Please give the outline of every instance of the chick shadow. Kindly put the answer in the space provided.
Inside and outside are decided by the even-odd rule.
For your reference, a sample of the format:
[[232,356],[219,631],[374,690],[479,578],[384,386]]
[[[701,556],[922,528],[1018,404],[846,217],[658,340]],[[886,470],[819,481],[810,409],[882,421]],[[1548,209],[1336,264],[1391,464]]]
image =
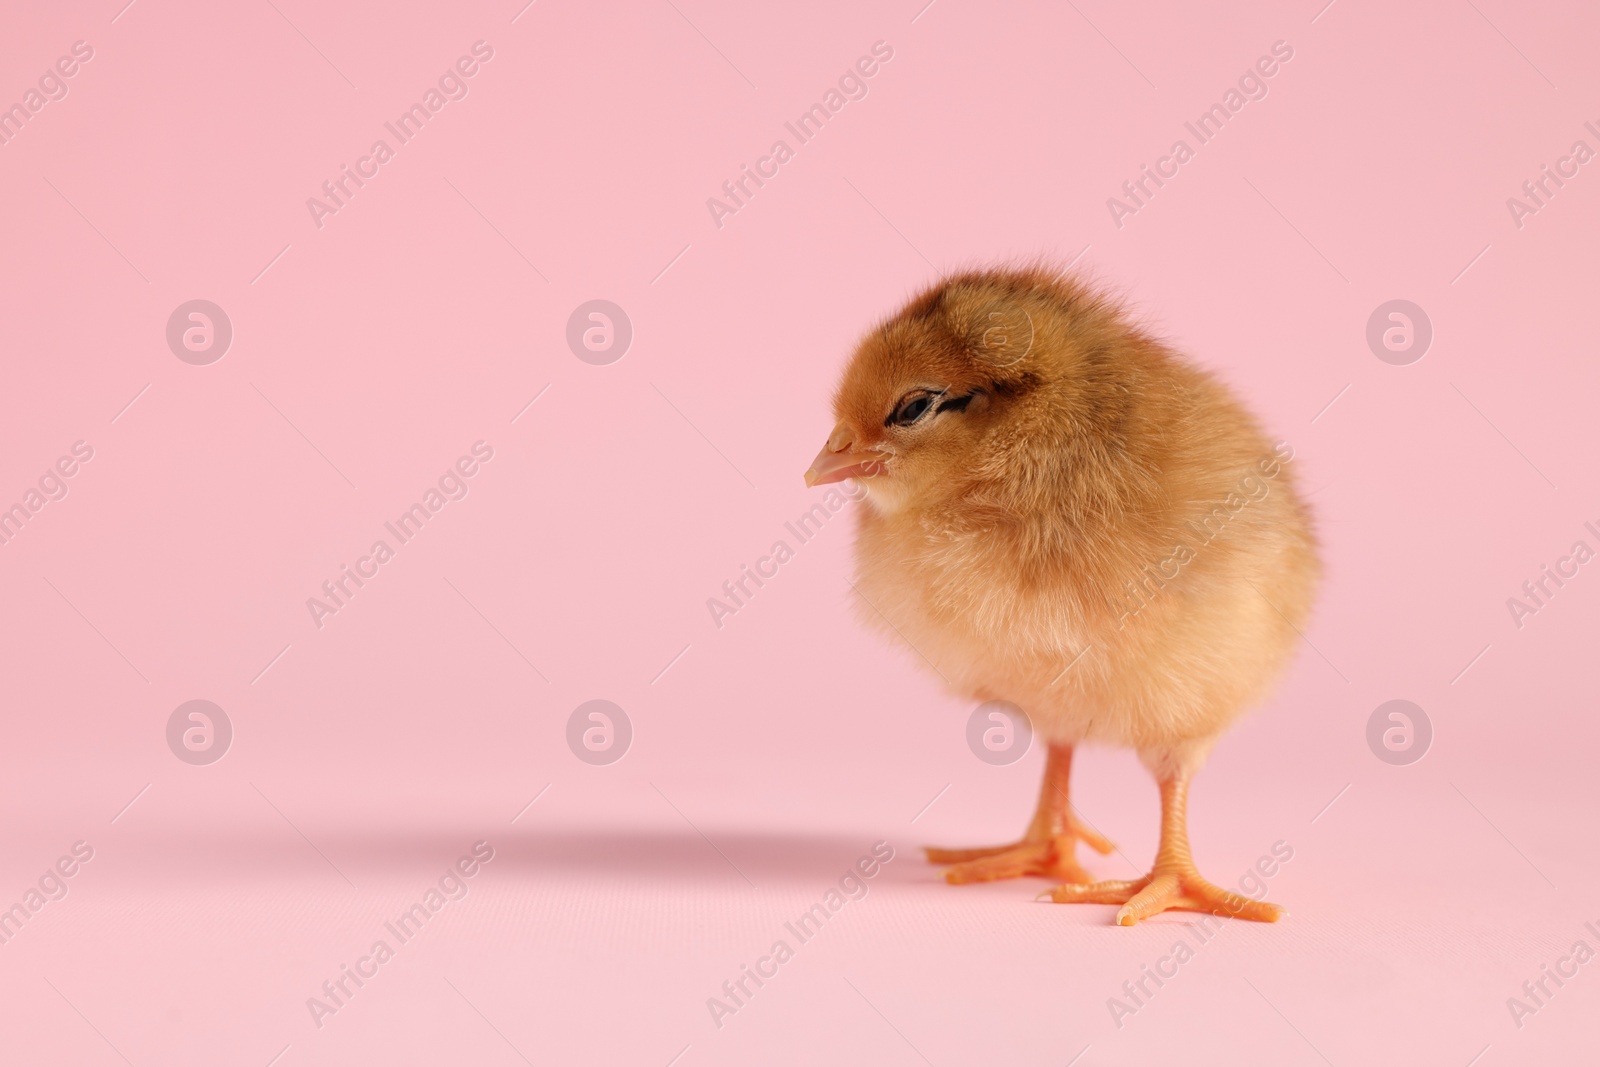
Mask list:
[[[861,835],[800,833],[781,831],[694,831],[598,828],[590,830],[530,831],[504,835],[492,841],[495,851],[494,867],[500,876],[530,880],[601,879],[627,885],[639,882],[701,884],[714,879],[761,889],[835,881],[864,857],[871,857],[877,838]],[[427,857],[448,862],[466,841],[442,838],[434,841],[407,839],[349,841],[351,865],[370,870],[403,866],[412,868]],[[885,874],[894,871],[893,881],[929,880],[932,871],[913,842],[896,843],[890,864],[875,863]]]
[[[545,833],[507,840],[506,854],[519,873],[564,873],[589,877],[634,878],[701,883],[711,877],[724,877],[765,888],[796,885],[813,886],[820,881],[834,881],[865,856],[870,857],[879,838],[823,833],[762,832],[676,832],[672,830],[602,830],[592,833]],[[888,864],[875,864],[888,881],[927,881],[934,873],[913,841],[893,841],[894,859]]]
[[[501,879],[530,884],[570,881],[699,885],[723,882],[730,887],[766,890],[834,882],[872,852],[884,835],[802,833],[781,831],[608,828],[545,830],[462,826],[405,832],[349,828],[308,838],[283,834],[239,835],[155,835],[139,842],[135,856],[119,857],[117,866],[137,865],[124,873],[166,881],[228,883],[310,878],[346,881],[358,889],[420,878],[431,880],[477,850],[480,861],[486,842],[494,857],[482,866]],[[889,841],[894,853],[890,863],[875,862],[875,882],[926,883],[938,878],[915,841]]]

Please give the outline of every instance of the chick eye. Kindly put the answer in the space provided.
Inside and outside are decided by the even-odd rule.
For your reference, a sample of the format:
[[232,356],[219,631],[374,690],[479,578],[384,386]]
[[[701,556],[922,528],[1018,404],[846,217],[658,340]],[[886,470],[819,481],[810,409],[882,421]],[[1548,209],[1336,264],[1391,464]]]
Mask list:
[[920,394],[903,401],[887,420],[889,424],[905,426],[915,422],[927,413],[935,398],[928,394]]

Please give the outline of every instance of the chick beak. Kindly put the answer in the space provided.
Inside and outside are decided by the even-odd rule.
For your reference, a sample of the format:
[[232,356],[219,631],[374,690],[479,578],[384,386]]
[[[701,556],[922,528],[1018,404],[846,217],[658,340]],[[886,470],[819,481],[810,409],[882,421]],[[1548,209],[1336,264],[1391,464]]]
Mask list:
[[881,473],[884,454],[874,449],[855,450],[853,432],[842,422],[836,428],[805,474],[806,485],[810,487],[836,482],[851,478],[866,477]]

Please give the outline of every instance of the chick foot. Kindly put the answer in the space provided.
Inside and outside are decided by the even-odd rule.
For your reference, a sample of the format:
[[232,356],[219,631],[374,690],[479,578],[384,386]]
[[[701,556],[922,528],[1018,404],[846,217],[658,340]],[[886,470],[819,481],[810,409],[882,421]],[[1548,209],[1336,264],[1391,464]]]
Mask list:
[[1056,903],[1083,903],[1122,904],[1114,919],[1116,925],[1131,926],[1141,920],[1169,910],[1186,910],[1262,922],[1276,922],[1285,912],[1279,905],[1251,899],[1217,886],[1204,879],[1191,864],[1176,869],[1158,870],[1139,879],[1081,884],[1073,878],[1044,894]]
[[1109,854],[1114,848],[1111,842],[1090,828],[1072,819],[1072,831],[1038,840],[1027,838],[1014,844],[989,848],[953,849],[927,847],[925,851],[931,863],[950,866],[943,874],[949,884],[965,884],[1031,876],[1053,878],[1064,882],[1087,883],[1093,879],[1074,856],[1076,843],[1081,840],[1101,854]]
[[1262,922],[1275,922],[1286,913],[1279,905],[1257,901],[1214,885],[1201,876],[1192,859],[1187,831],[1186,809],[1190,772],[1182,768],[1159,781],[1162,805],[1161,839],[1152,873],[1138,879],[1081,884],[1072,879],[1042,895],[1057,903],[1122,904],[1115,917],[1116,925],[1131,926],[1141,920],[1169,910],[1186,910]]
[[1080,839],[1101,854],[1109,854],[1116,846],[1075,815],[1068,800],[1071,746],[1051,744],[1048,751],[1046,771],[1035,816],[1021,841],[996,847],[957,849],[929,847],[924,850],[931,863],[950,866],[943,876],[951,884],[965,884],[1031,876],[1045,877],[1076,883],[1092,881],[1088,873],[1075,859],[1075,846]]

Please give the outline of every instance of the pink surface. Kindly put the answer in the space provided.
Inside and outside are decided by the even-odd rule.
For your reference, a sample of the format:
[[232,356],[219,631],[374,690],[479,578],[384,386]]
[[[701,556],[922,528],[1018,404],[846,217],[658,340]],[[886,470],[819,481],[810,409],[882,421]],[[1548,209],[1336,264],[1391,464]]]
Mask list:
[[[716,3],[344,5],[112,1],[5,15],[0,101],[23,104],[0,146],[6,387],[0,394],[0,504],[28,512],[0,549],[5,701],[0,897],[25,909],[0,950],[1,1062],[79,1064],[626,1063],[1147,1064],[1184,1051],[1189,1063],[1494,1065],[1593,1061],[1600,963],[1571,961],[1576,940],[1600,949],[1593,668],[1600,564],[1561,563],[1578,540],[1600,550],[1593,321],[1600,180],[1573,142],[1600,150],[1595,12],[1579,3],[1242,4],[1220,14],[1179,5],[824,4],[750,10]],[[1295,454],[1326,544],[1329,580],[1300,657],[1270,704],[1223,740],[1195,789],[1192,826],[1202,868],[1232,884],[1280,842],[1294,854],[1266,883],[1291,918],[1205,936],[1190,915],[1112,929],[1109,908],[1034,904],[1043,882],[945,888],[916,846],[999,842],[1027,819],[1043,755],[991,767],[965,747],[966,707],[851,620],[848,514],[801,546],[784,528],[816,501],[799,476],[827,432],[834,376],[860,331],[941,270],[1037,253],[1072,261],[1124,292],[1150,323],[1235,385]],[[1128,753],[1090,750],[1076,762],[1077,806],[1122,848],[1091,869],[1132,876],[1154,853],[1156,790]],[[1425,759],[1391,766],[1367,746],[1368,717],[1395,698],[1416,702],[1433,726]],[[620,762],[590,765],[567,746],[568,716],[596,698],[624,708],[633,738]],[[1395,366],[1368,348],[1368,317],[1397,298],[1424,308],[1434,335],[1423,359]],[[167,742],[174,709],[196,699],[222,708],[233,732],[223,759],[196,766]],[[569,316],[591,299],[624,308],[633,336],[621,360],[567,344]],[[804,945],[785,930],[881,840],[894,854]],[[167,344],[168,318],[189,300],[213,301],[233,327],[227,353],[193,352]],[[1280,41],[1292,51],[1212,140],[1186,129]],[[706,602],[782,538],[795,557],[718,628]],[[806,144],[786,130],[881,41],[891,54]],[[706,1003],[784,939],[795,951],[736,1013],[716,1020]],[[1109,1004],[1184,938],[1194,954],[1130,1015]],[[735,214],[706,207],[745,165],[778,169]],[[1133,214],[1107,207],[1145,164],[1177,169]],[[307,1007],[346,964],[376,971],[331,1015]],[[1507,606],[1546,565],[1577,570],[1530,615]],[[306,607],[347,564],[370,575],[335,614]],[[1577,972],[1517,1019],[1506,1003],[1548,966]],[[1570,174],[1535,213],[1507,206],[1547,163]],[[345,165],[370,175],[335,213],[306,206]],[[438,511],[403,545],[384,527],[442,484]],[[441,84],[438,111],[404,144],[385,128]],[[432,900],[429,923],[402,944],[384,924]],[[448,875],[480,840],[493,859]],[[1193,158],[1161,164],[1181,137]],[[393,558],[359,563],[384,538]]]

